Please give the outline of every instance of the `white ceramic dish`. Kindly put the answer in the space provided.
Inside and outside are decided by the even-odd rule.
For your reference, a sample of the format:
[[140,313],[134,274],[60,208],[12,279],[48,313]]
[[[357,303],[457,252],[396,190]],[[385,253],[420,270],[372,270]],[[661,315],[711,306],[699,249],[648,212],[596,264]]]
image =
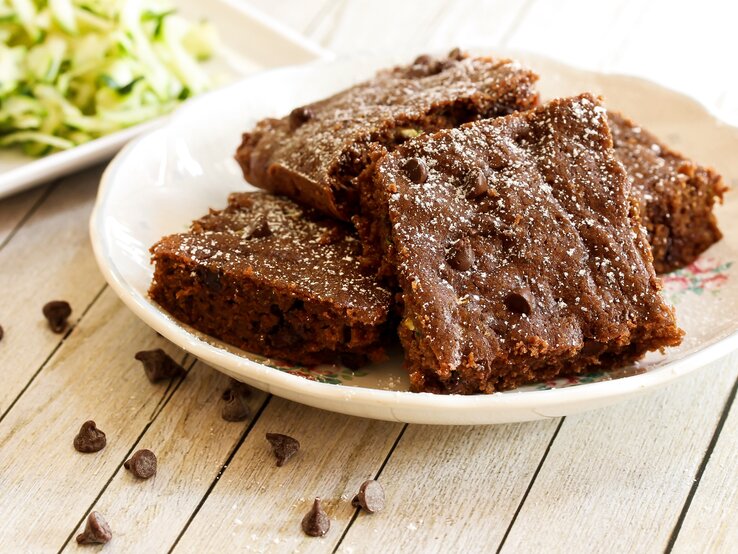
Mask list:
[[[190,221],[213,207],[223,207],[228,192],[247,188],[232,157],[241,133],[261,117],[288,113],[293,107],[324,96],[372,74],[374,70],[398,60],[372,57],[312,64],[263,73],[196,100],[179,110],[166,125],[132,142],[114,159],[104,174],[91,224],[91,235],[97,259],[106,279],[126,304],[150,326],[198,358],[251,385],[292,400],[333,411],[381,419],[434,424],[487,424],[555,417],[603,406],[661,385],[693,371],[736,348],[738,336],[738,193],[729,193],[718,215],[726,238],[707,252],[695,265],[666,277],[665,293],[676,305],[681,326],[688,332],[683,345],[663,355],[652,354],[636,366],[617,371],[552,382],[486,396],[444,396],[406,392],[407,383],[399,355],[387,363],[358,372],[339,367],[299,368],[241,352],[181,325],[148,300],[146,293],[152,274],[147,248],[163,235],[185,229]],[[545,98],[590,90],[605,95],[609,106],[623,110],[679,148],[716,167],[734,184],[738,173],[738,129],[724,125],[693,100],[655,84],[631,77],[588,72],[537,56],[518,54],[543,76],[540,85]]]
[[[208,64],[209,71],[230,81],[245,76],[258,70],[308,62],[329,57],[327,53],[288,28],[266,17],[248,6],[247,2],[235,0],[210,0],[206,2],[195,0],[174,0],[178,11],[193,20],[206,19],[214,23],[224,46]],[[134,137],[163,123],[167,118],[158,119],[117,132],[71,149],[40,158],[31,158],[14,149],[0,149],[0,198],[19,191],[110,158],[126,143]]]

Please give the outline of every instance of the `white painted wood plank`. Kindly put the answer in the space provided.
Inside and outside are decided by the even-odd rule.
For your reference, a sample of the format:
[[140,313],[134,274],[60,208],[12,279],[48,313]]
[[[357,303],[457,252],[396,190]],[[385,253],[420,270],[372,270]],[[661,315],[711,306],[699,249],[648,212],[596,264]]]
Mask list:
[[[149,448],[158,458],[157,475],[146,481],[139,481],[121,466],[102,496],[92,509],[104,515],[113,530],[114,538],[106,548],[105,552],[166,552],[171,546],[251,422],[225,422],[221,416],[221,395],[229,382],[228,378],[199,362],[194,366],[153,423],[133,449]],[[267,397],[265,393],[255,391],[248,400],[253,418]],[[65,550],[78,550],[73,540]]]
[[501,0],[465,2],[448,2],[444,0],[407,0],[400,2],[389,0],[377,0],[371,3],[357,2],[345,2],[336,15],[336,20],[316,31],[313,37],[326,47],[344,55],[366,52],[400,52],[412,57],[425,51],[442,50],[458,46],[469,46],[479,43],[494,45],[501,42],[507,31],[514,22],[523,4]]
[[[151,385],[134,355],[137,350],[164,347],[181,360],[182,354],[133,316],[108,289],[99,299],[0,424],[0,525],[1,549],[8,552],[32,551],[36,552],[57,551],[144,429],[157,412],[167,390],[167,383]],[[107,446],[98,453],[82,454],[75,451],[72,442],[82,423],[92,418],[107,435]]]
[[100,174],[100,168],[93,169],[61,181],[38,209],[0,252],[0,324],[4,327],[5,335],[0,345],[0,372],[3,376],[3,385],[0,389],[0,414],[4,413],[63,337],[50,331],[42,313],[43,304],[52,300],[67,300],[73,308],[70,323],[75,323],[105,284],[97,268],[88,238],[88,222]]
[[[310,408],[273,397],[178,544],[174,552],[225,552],[234,550],[264,552],[272,551],[327,552],[336,544],[354,512],[350,502],[362,482],[374,477],[403,426],[397,424],[350,417]],[[324,538],[307,537],[301,530],[301,521],[316,496],[323,499],[325,509],[331,519],[331,529]],[[276,467],[274,456],[265,438],[267,432],[283,433],[298,439],[301,444],[300,452],[282,467]]]
[[380,479],[387,491],[387,508],[382,513],[370,514],[360,513],[348,532],[339,549],[342,553],[361,552],[493,552],[501,541],[516,511],[560,420],[548,420],[534,423],[480,427],[445,427],[409,426],[382,472]]
[[0,200],[0,245],[2,245],[17,226],[39,200],[47,190],[47,186],[35,188],[12,196],[11,197]]
[[566,418],[560,431],[504,545],[502,552],[580,552],[662,552],[669,539],[738,373],[738,355],[733,355],[710,368],[699,372],[661,390],[607,409]]
[[732,406],[689,508],[673,549],[674,554],[687,554],[696,552],[733,553],[738,549],[738,401],[734,400]]
[[277,3],[272,0],[241,0],[268,15],[299,32],[304,33],[310,25],[317,17],[321,17],[330,10],[331,6],[337,3],[336,0],[281,0]]

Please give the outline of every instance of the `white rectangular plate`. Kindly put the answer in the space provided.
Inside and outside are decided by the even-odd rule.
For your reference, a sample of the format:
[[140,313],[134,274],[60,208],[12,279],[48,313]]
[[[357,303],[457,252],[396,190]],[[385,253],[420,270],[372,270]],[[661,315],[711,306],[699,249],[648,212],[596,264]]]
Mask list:
[[[302,63],[328,57],[329,54],[298,34],[249,7],[245,1],[231,0],[175,0],[175,4],[179,12],[193,20],[206,19],[215,25],[224,48],[208,65],[215,74],[223,74],[233,80],[262,69]],[[75,171],[110,158],[129,140],[145,131],[161,124],[167,118],[159,118],[109,135],[74,148],[39,158],[31,158],[14,149],[0,149],[0,198]]]

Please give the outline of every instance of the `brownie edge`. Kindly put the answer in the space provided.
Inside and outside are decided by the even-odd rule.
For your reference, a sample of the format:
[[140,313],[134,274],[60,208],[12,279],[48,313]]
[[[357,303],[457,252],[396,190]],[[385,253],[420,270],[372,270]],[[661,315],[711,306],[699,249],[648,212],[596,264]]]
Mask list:
[[166,236],[151,248],[155,272],[149,292],[151,297],[174,317],[200,331],[247,351],[304,365],[341,361],[350,366],[383,359],[384,343],[388,338],[390,293],[361,271],[359,258],[360,246],[351,229],[312,210],[300,207],[288,199],[264,193],[240,193],[231,195],[227,209],[214,211],[194,222],[188,232]]

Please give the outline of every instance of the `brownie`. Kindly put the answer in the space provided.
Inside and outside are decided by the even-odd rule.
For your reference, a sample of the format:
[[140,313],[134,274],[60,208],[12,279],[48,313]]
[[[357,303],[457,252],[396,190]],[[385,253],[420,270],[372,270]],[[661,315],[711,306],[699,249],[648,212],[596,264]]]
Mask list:
[[362,177],[362,188],[371,192],[367,206],[384,225],[374,226],[375,236],[395,273],[402,292],[403,318],[399,331],[413,390],[446,393],[488,393],[561,376],[618,366],[638,360],[648,351],[680,344],[682,333],[676,325],[673,310],[659,296],[660,285],[626,175],[613,150],[606,114],[598,99],[587,94],[555,101],[531,111],[478,122],[420,137],[377,159]]
[[349,220],[358,207],[357,177],[369,161],[369,152],[375,144],[390,149],[421,133],[453,127],[476,119],[504,115],[538,104],[538,96],[533,87],[538,76],[511,60],[468,56],[456,50],[444,58],[421,56],[410,65],[381,71],[372,79],[317,102],[297,108],[281,119],[266,119],[259,122],[253,131],[244,135],[236,156],[246,179],[255,186],[286,196],[343,220]]
[[655,270],[660,273],[668,272],[691,263],[705,250],[722,238],[713,210],[716,201],[722,201],[722,196],[727,189],[721,177],[714,170],[696,164],[668,147],[650,133],[620,114],[609,112],[608,117],[616,153],[632,180],[634,191],[640,200],[641,219],[646,228],[653,253]]
[[391,294],[373,278],[362,274],[358,255],[361,249],[350,227],[311,209],[298,206],[289,199],[260,192],[232,194],[224,211],[214,211],[194,222],[188,232],[165,237],[151,248],[155,272],[149,295],[174,317],[196,329],[247,351],[307,365],[340,360],[349,365],[383,358],[383,341],[391,328],[388,315]]

